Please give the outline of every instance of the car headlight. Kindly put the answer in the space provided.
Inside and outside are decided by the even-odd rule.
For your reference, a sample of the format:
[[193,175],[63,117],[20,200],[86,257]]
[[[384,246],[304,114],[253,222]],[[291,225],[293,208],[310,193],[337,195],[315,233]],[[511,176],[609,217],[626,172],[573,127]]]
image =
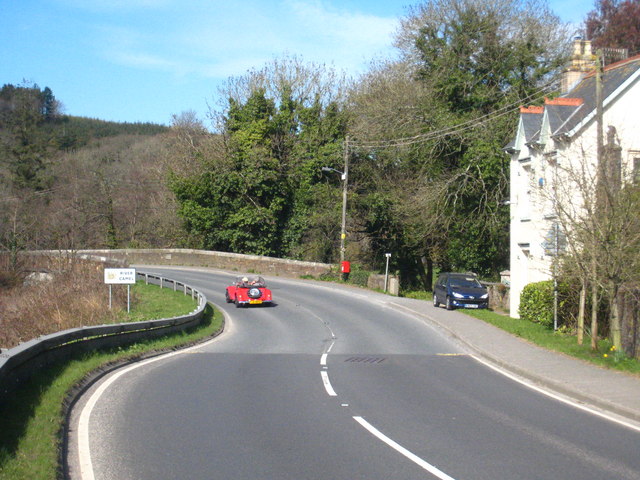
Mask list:
[[488,293],[487,293],[483,295],[479,298],[483,299],[487,299],[489,295]]
[[454,292],[452,293],[455,298],[459,298],[460,299],[464,298],[464,295],[461,294],[456,292]]

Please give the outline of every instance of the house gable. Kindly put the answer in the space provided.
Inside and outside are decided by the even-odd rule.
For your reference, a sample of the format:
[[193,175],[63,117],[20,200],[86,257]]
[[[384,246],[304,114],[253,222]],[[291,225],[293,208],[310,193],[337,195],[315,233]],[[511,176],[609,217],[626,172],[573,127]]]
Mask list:
[[[596,147],[596,80],[594,74],[586,74],[571,91],[559,97],[545,100],[544,105],[533,107],[521,107],[518,127],[511,152],[510,180],[511,184],[510,211],[511,315],[517,318],[520,294],[526,284],[551,278],[553,256],[546,247],[549,233],[559,221],[555,207],[559,195],[566,195],[566,200],[578,212],[584,204],[578,189],[573,187],[569,177],[562,178],[562,171],[587,172],[594,177],[597,166]],[[622,177],[633,178],[635,164],[640,172],[640,85],[640,55],[608,66],[602,77],[603,92],[604,128],[621,151]]]
[[[640,55],[608,66],[603,71],[603,109],[605,110],[624,95],[628,90],[638,83],[640,76]],[[584,102],[584,108],[568,122],[558,134],[565,134],[572,138],[579,135],[591,122],[595,121],[596,111],[596,75],[592,72],[570,92],[572,96],[581,98]]]

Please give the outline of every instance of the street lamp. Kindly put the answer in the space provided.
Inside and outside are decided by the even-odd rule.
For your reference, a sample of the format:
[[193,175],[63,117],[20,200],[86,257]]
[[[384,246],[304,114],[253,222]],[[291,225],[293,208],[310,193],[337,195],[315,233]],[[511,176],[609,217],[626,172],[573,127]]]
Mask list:
[[346,228],[346,211],[347,197],[348,175],[348,135],[345,139],[344,148],[344,162],[345,164],[343,172],[330,167],[322,167],[321,171],[328,172],[332,171],[340,174],[343,185],[343,197],[342,212],[341,231],[340,254],[340,258],[341,264],[345,259],[345,250]]
[[341,179],[344,180],[346,176],[344,172],[338,170],[330,167],[326,167],[326,166],[321,168],[322,171],[328,172],[332,171],[337,173],[341,175]]

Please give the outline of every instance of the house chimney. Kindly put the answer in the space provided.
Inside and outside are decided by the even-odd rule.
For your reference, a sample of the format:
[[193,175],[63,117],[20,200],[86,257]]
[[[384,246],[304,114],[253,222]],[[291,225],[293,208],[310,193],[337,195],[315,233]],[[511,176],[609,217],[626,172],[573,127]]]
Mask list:
[[573,47],[573,52],[570,63],[562,74],[561,87],[561,94],[566,94],[583,78],[585,74],[594,70],[596,63],[596,58],[591,49],[591,41],[585,40],[578,36],[574,38]]

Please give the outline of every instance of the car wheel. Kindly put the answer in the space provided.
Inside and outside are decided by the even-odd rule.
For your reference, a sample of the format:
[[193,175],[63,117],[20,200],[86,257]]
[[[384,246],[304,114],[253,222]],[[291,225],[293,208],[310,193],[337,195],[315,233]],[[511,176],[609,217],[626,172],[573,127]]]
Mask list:
[[242,305],[236,298],[235,303],[236,308],[241,308],[242,306]]
[[227,290],[225,293],[226,301],[226,303],[232,303],[232,301],[229,295],[229,293]]
[[433,303],[434,307],[438,308],[440,304],[439,303],[437,297],[437,296],[434,292],[433,299]]
[[452,305],[451,298],[448,296],[447,295],[446,302],[446,309],[449,310],[453,310],[454,308],[453,303]]

